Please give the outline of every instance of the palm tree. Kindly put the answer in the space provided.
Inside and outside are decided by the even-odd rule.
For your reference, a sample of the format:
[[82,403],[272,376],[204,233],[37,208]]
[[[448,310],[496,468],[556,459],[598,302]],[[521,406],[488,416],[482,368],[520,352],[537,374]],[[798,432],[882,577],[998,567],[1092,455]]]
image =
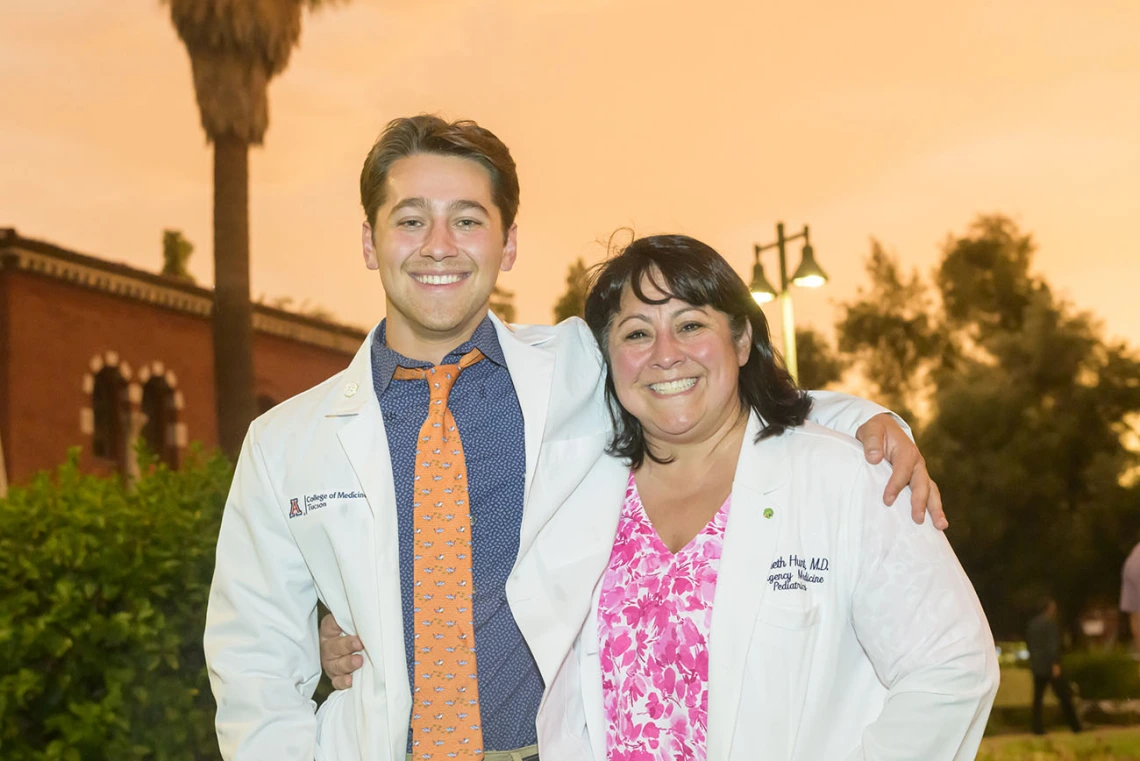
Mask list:
[[201,122],[208,140],[214,145],[214,228],[215,298],[213,318],[216,406],[219,444],[224,452],[235,457],[256,410],[252,349],[253,337],[249,277],[248,147],[261,144],[268,125],[267,87],[271,78],[284,70],[300,37],[302,10],[329,4],[331,0],[164,0],[170,6],[172,22],[189,53]]

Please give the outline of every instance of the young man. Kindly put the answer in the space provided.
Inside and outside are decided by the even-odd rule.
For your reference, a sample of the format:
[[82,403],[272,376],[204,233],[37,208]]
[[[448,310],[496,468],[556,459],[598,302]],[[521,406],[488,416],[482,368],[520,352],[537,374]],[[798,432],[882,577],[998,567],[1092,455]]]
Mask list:
[[[537,715],[546,685],[566,660],[606,558],[585,548],[604,546],[604,520],[558,508],[601,460],[610,424],[602,399],[603,373],[597,348],[581,320],[554,327],[508,328],[487,312],[498,272],[511,269],[516,257],[518,180],[509,151],[492,133],[473,124],[422,116],[392,121],[369,154],[361,175],[364,262],[381,274],[387,313],[345,371],[273,409],[250,426],[223,518],[205,633],[205,649],[215,698],[220,748],[225,759],[372,759],[534,758]],[[852,434],[860,424],[869,459],[890,458],[896,467],[891,499],[911,480],[917,520],[929,503],[936,521],[944,525],[940,502],[917,451],[897,422],[876,405],[843,395],[815,394],[815,421]],[[315,614],[318,597],[345,628],[362,664],[351,690],[336,692],[314,717],[311,697],[320,675]]]

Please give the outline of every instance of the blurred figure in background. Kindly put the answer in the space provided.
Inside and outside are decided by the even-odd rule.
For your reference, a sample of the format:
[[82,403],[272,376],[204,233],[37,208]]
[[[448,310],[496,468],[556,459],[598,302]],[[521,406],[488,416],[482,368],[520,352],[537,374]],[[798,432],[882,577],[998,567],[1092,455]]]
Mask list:
[[1120,610],[1129,615],[1129,621],[1134,655],[1140,655],[1140,543],[1137,543],[1123,565],[1122,572]]
[[1045,598],[1040,613],[1029,622],[1026,638],[1034,684],[1032,710],[1032,730],[1034,734],[1045,734],[1043,715],[1043,698],[1046,687],[1050,685],[1060,705],[1064,718],[1074,733],[1081,732],[1081,725],[1073,706],[1069,683],[1063,678],[1060,664],[1061,634],[1057,619],[1057,604],[1052,598]]

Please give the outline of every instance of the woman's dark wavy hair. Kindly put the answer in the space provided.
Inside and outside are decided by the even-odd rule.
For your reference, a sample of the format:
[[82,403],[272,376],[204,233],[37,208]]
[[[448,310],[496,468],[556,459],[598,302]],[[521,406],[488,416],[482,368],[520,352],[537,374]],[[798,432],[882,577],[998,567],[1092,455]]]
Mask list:
[[[673,298],[696,306],[711,306],[728,316],[733,338],[739,338],[748,322],[752,329],[752,345],[748,360],[739,370],[739,395],[743,409],[755,410],[764,424],[757,440],[783,433],[786,428],[802,425],[810,409],[811,399],[796,386],[778,354],[773,350],[767,320],[745,283],[718,252],[701,242],[685,235],[658,235],[635,239],[626,248],[596,268],[585,304],[585,319],[602,351],[606,365],[605,393],[615,431],[607,452],[627,460],[635,470],[641,466],[645,457],[662,464],[646,444],[641,423],[618,403],[608,349],[609,330],[619,311],[623,291],[628,285],[638,299],[647,304],[661,304]],[[648,299],[642,286],[647,280],[668,297],[663,300]]]

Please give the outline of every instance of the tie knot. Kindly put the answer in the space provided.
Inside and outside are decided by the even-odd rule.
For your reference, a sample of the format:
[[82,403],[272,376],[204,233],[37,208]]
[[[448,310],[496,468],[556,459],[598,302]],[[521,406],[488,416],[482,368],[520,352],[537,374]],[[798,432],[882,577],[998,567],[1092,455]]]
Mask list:
[[445,408],[449,394],[462,370],[483,359],[485,355],[477,348],[474,348],[461,357],[458,363],[438,365],[426,368],[410,368],[398,367],[395,371],[393,377],[400,380],[417,379],[425,379],[428,383],[431,402]]

